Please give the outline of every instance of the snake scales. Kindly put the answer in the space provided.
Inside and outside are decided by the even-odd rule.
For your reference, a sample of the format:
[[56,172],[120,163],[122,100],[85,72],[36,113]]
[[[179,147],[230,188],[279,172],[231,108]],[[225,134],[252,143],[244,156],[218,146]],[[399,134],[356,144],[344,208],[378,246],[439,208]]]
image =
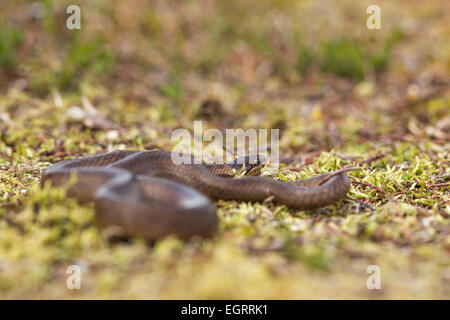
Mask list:
[[[279,181],[266,177],[248,176],[258,171],[262,163],[251,164],[247,162],[240,166],[237,162],[225,164],[174,164],[170,152],[160,151],[114,151],[109,153],[61,161],[48,167],[43,173],[42,182],[50,181],[53,186],[61,186],[73,181],[71,176],[76,175],[75,181],[68,189],[68,196],[76,198],[80,202],[94,201],[97,220],[101,226],[115,225],[121,227],[126,234],[142,236],[151,240],[159,239],[169,235],[175,235],[180,238],[187,239],[195,235],[207,237],[213,235],[217,229],[218,219],[215,206],[210,199],[250,201],[262,201],[270,197],[276,202],[296,209],[311,209],[335,203],[344,197],[349,189],[350,183],[345,173],[341,171],[319,175],[306,180],[287,182]],[[243,169],[247,175],[243,177],[234,179],[229,177],[233,169]]]

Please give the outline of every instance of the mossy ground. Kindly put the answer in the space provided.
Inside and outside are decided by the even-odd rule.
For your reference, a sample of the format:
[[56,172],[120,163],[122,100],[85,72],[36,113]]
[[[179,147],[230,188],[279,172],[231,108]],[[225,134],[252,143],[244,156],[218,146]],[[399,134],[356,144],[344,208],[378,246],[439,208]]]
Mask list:
[[[82,2],[83,26],[79,32],[65,29],[65,2],[43,1],[42,7],[31,9],[27,1],[18,1],[2,7],[0,22],[0,298],[191,298],[195,299],[404,298],[450,298],[450,207],[449,182],[450,121],[448,91],[450,29],[444,18],[450,13],[448,5],[438,1],[380,2],[383,30],[368,30],[365,25],[367,2],[297,1],[157,1],[153,4],[137,0]],[[197,119],[214,128],[279,128],[282,165],[275,178],[287,180],[304,178],[350,165],[362,168],[348,175],[353,182],[348,200],[318,210],[298,211],[271,203],[217,202],[221,228],[213,239],[182,241],[170,238],[150,244],[141,239],[122,240],[97,228],[92,205],[82,206],[66,198],[63,190],[39,186],[42,168],[61,159],[121,149],[170,149],[174,143],[169,137],[174,128],[191,128]],[[66,289],[66,268],[75,263],[82,268],[82,290]],[[381,290],[367,289],[367,266],[378,265],[381,270]],[[40,17],[33,20],[29,14],[39,9]]]

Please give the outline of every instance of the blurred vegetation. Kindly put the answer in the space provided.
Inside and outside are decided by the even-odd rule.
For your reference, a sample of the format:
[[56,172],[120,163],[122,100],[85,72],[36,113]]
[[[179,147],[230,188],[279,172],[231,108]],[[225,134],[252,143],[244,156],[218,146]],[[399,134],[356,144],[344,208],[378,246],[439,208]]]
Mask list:
[[89,76],[98,77],[107,77],[110,73],[114,65],[114,55],[103,47],[105,42],[99,39],[86,43],[78,43],[74,40],[70,45],[61,63],[50,69],[46,68],[35,73],[31,79],[31,88],[33,92],[42,96],[48,94],[54,88],[64,91],[71,90],[78,87],[81,80],[89,74]]
[[[366,9],[371,1],[245,0],[80,1],[82,30],[66,29],[66,8],[72,1],[15,1],[2,3],[0,14],[0,298],[237,298],[449,298],[450,206],[449,192],[450,106],[448,91],[450,61],[449,5],[438,1],[380,1],[382,30],[366,29]],[[204,120],[204,128],[280,128],[281,169],[275,172],[266,167],[263,173],[283,181],[301,179],[351,165],[362,169],[348,174],[353,183],[348,200],[316,210],[300,211],[269,203],[217,201],[220,229],[217,236],[211,240],[194,239],[184,242],[170,238],[150,244],[140,239],[126,239],[96,227],[93,205],[82,206],[65,197],[64,189],[50,189],[39,185],[41,171],[50,164],[63,159],[119,149],[172,149],[171,132],[181,126],[192,130],[194,120]],[[82,290],[75,292],[65,289],[66,269],[69,264],[79,264],[83,270]],[[382,290],[367,290],[367,265],[379,265],[382,271]]]

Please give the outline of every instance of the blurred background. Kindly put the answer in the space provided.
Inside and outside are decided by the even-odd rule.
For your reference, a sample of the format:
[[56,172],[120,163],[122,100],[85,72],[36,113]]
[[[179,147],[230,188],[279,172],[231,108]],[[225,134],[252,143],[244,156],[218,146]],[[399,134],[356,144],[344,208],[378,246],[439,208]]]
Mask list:
[[[69,104],[86,95],[101,108],[107,106],[111,109],[113,99],[141,108],[140,119],[150,113],[153,120],[166,121],[170,127],[192,127],[192,119],[216,120],[215,126],[257,127],[302,130],[296,123],[287,120],[299,113],[302,118],[312,116],[324,121],[317,126],[329,136],[318,133],[314,139],[316,146],[304,146],[309,150],[341,144],[336,130],[337,118],[344,116],[351,122],[350,114],[360,117],[364,124],[359,130],[372,126],[375,131],[392,131],[392,120],[406,126],[409,119],[408,110],[400,112],[401,119],[367,119],[366,108],[378,113],[387,110],[397,112],[402,105],[440,93],[448,80],[449,63],[449,4],[436,1],[377,1],[381,9],[381,29],[369,30],[366,25],[368,1],[302,1],[268,0],[219,1],[207,0],[169,1],[78,1],[81,11],[81,30],[68,30],[66,9],[72,1],[2,1],[0,19],[0,91],[16,89],[38,98],[64,95]],[[288,148],[307,144],[307,137],[304,142],[289,138],[284,142]],[[252,111],[261,112],[247,117]],[[373,132],[359,132],[370,136]],[[125,125],[123,118],[116,121]]]

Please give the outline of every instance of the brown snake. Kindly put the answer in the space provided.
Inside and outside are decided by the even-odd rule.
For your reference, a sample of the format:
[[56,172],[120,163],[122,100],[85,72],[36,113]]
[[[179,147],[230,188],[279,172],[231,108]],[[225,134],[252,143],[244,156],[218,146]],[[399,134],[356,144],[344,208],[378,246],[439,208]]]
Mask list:
[[230,170],[242,168],[246,174],[252,174],[263,165],[259,162],[253,165],[247,162],[240,166],[236,162],[225,164],[174,164],[170,152],[160,151],[114,151],[109,153],[61,161],[48,167],[42,175],[42,184],[49,180],[54,187],[69,184],[74,174],[76,178],[68,189],[68,195],[82,202],[94,201],[97,221],[103,226],[115,225],[121,227],[126,234],[133,236],[140,236],[152,240],[160,239],[168,235],[174,235],[182,239],[187,239],[193,236],[212,236],[217,229],[218,219],[215,206],[209,198],[216,199],[246,201],[262,201],[270,197],[277,203],[298,209],[311,209],[335,203],[344,197],[349,189],[350,183],[344,171],[322,174],[306,180],[284,182],[265,177],[246,176],[239,178],[230,178]]

